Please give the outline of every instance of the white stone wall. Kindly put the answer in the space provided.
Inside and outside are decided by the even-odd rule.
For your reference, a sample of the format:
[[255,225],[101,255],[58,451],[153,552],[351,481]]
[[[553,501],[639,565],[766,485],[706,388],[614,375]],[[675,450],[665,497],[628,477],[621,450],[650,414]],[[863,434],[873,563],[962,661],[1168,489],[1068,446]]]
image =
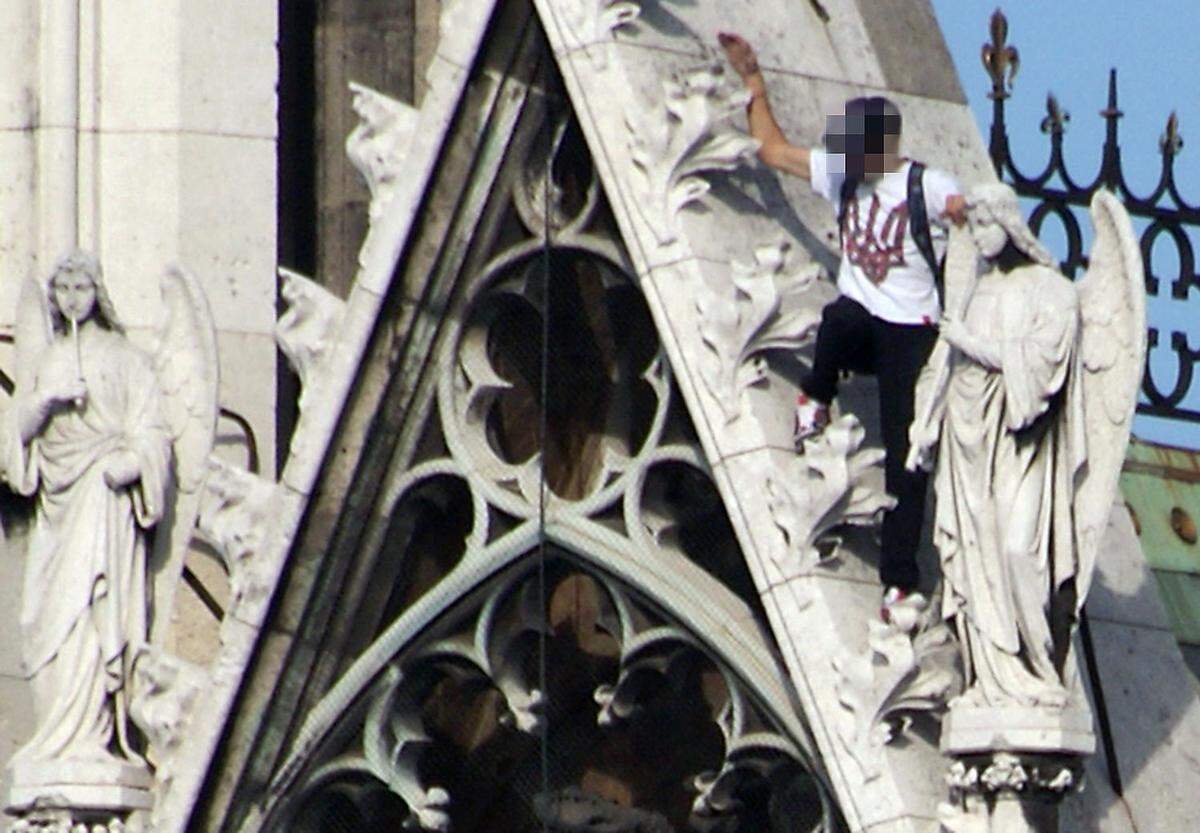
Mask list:
[[[29,276],[43,278],[57,256],[76,245],[99,255],[116,309],[135,339],[144,339],[162,316],[158,282],[166,265],[178,261],[195,272],[206,290],[217,323],[222,366],[221,403],[251,422],[265,474],[274,475],[276,238],[276,4],[221,0],[10,0],[4,4],[5,32],[0,41],[0,316],[0,369],[13,376],[12,326],[19,289]],[[16,614],[20,596],[21,548],[10,527],[0,548],[0,744],[0,762],[5,762],[31,726],[30,703],[20,666]],[[246,463],[241,433],[223,420],[220,431],[232,460]]]
[[157,280],[167,264],[177,260],[197,273],[207,291],[222,338],[222,404],[242,414],[253,424],[264,462],[274,457],[275,185],[276,10],[273,5],[225,0],[99,3],[94,0],[66,0],[52,4],[15,0],[5,5],[6,33],[0,55],[0,264],[0,333],[10,332],[19,287],[29,274],[42,277],[62,251],[74,244],[94,251],[100,258],[119,315],[135,332],[156,325],[161,314]]

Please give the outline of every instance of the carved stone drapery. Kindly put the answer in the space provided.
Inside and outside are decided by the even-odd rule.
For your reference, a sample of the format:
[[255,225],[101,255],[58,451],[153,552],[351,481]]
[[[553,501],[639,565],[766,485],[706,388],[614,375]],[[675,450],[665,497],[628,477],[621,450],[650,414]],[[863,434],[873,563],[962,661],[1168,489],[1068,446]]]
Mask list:
[[203,458],[212,450],[218,409],[215,329],[205,295],[194,276],[176,265],[166,269],[160,285],[166,313],[153,353],[145,353],[129,339],[106,290],[99,262],[87,252],[73,251],[60,258],[45,283],[32,281],[21,299],[16,339],[19,363],[33,370],[14,393],[14,417],[5,418],[1,474],[11,489],[38,501],[28,540],[28,562],[21,617],[22,658],[35,694],[36,725],[9,763],[8,812],[18,817],[17,829],[116,829],[144,823],[163,779],[143,757],[144,743],[131,716],[142,704],[134,657],[167,623],[195,516],[196,490],[203,478]]
[[[963,286],[962,318],[944,322],[939,332],[949,351],[939,353],[950,369],[932,367],[917,389],[918,412],[928,412],[922,401],[936,404],[936,423],[914,426],[914,434],[938,442],[934,539],[942,561],[946,599],[944,615],[954,619],[963,647],[967,691],[953,702],[943,725],[941,749],[954,758],[952,786],[962,790],[976,774],[984,789],[1018,795],[1005,806],[1025,807],[1031,817],[1028,827],[998,818],[1000,803],[984,814],[997,830],[1053,830],[1053,806],[1027,800],[1030,770],[1016,756],[1042,756],[1061,763],[1046,779],[1060,796],[1078,759],[1095,751],[1091,714],[1074,651],[1073,633],[1089,590],[1117,486],[1145,360],[1144,269],[1128,215],[1111,193],[1099,191],[1091,206],[1096,238],[1087,274],[1077,284],[1069,281],[1023,220],[1016,194],[1008,185],[977,186],[967,194],[970,239],[985,265],[979,277],[974,256],[947,273],[947,286]],[[1016,249],[1025,260],[1013,269],[1004,264],[1004,252]],[[985,769],[962,765],[980,756],[992,756]],[[1045,821],[1032,819],[1045,808]],[[931,383],[941,373],[945,384]]]

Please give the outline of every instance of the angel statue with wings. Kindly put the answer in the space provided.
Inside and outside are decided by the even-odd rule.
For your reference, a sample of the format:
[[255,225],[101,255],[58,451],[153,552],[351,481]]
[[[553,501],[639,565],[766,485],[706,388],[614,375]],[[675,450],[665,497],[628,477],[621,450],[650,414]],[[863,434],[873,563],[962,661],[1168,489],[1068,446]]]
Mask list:
[[[1017,709],[1079,714],[1083,745],[1091,741],[1091,722],[1071,648],[1071,635],[1090,584],[1128,440],[1146,350],[1143,267],[1128,215],[1111,193],[1098,191],[1091,204],[1095,241],[1086,275],[1076,284],[1066,278],[1023,220],[1015,193],[1007,184],[988,184],[973,189],[967,196],[969,233],[952,242],[946,273],[946,314],[940,326],[940,340],[919,383],[909,466],[924,465],[936,445],[934,543],[939,551],[944,579],[943,614],[955,623],[963,651],[968,689],[953,703],[943,731],[943,749],[956,713]],[[980,737],[994,738],[1000,726],[980,724]],[[980,256],[985,268],[976,279]]]
[[170,270],[162,283],[169,317],[153,355],[132,344],[116,316],[95,257],[77,250],[58,260],[46,285],[31,281],[22,295],[16,331],[19,370],[13,402],[0,423],[0,462],[5,480],[14,491],[36,499],[28,543],[20,617],[22,657],[31,683],[37,720],[31,737],[12,759],[12,809],[72,800],[73,791],[84,789],[89,805],[118,807],[120,800],[104,797],[103,789],[138,788],[149,778],[140,743],[128,720],[134,660],[150,638],[151,617],[167,616],[171,594],[153,591],[179,580],[182,549],[195,517],[193,496],[198,486],[197,469],[211,450],[216,416],[215,336],[205,300],[194,280],[181,270]]

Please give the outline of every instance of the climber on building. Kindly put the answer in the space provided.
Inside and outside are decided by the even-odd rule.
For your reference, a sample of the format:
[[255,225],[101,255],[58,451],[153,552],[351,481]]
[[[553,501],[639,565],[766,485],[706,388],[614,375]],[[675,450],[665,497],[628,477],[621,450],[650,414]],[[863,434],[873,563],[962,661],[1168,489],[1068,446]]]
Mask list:
[[938,336],[940,258],[944,256],[947,222],[965,222],[965,202],[955,181],[947,174],[899,156],[901,117],[895,104],[883,97],[857,98],[845,103],[844,115],[829,117],[823,150],[791,145],[776,122],[768,101],[765,80],[751,45],[739,35],[722,33],[717,37],[728,59],[751,94],[747,114],[751,135],[760,142],[759,158],[770,167],[806,179],[837,211],[841,251],[837,285],[840,297],[825,307],[816,338],[812,367],[802,380],[795,415],[795,444],[820,432],[829,423],[829,406],[836,395],[839,375],[846,370],[877,375],[887,490],[898,501],[885,515],[882,527],[880,575],[884,588],[881,617],[890,622],[892,608],[914,593],[920,580],[916,557],[925,508],[927,473],[905,470],[916,380]]

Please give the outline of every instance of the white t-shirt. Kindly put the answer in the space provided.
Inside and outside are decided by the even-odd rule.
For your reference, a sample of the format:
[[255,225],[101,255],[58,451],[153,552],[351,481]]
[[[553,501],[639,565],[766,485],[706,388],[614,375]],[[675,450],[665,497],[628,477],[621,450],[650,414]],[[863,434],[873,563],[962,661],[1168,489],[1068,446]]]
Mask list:
[[[893,323],[910,324],[933,323],[939,319],[940,308],[934,276],[909,231],[907,200],[908,172],[912,162],[906,161],[899,170],[887,173],[873,182],[859,183],[855,197],[846,207],[842,254],[837,283],[839,292],[860,303],[874,316]],[[935,253],[939,259],[945,254],[946,224],[941,217],[948,197],[962,192],[953,178],[944,172],[927,168],[923,177],[925,203]],[[825,150],[814,149],[811,154],[811,182],[813,190],[830,202],[838,210],[845,173],[829,172]]]

